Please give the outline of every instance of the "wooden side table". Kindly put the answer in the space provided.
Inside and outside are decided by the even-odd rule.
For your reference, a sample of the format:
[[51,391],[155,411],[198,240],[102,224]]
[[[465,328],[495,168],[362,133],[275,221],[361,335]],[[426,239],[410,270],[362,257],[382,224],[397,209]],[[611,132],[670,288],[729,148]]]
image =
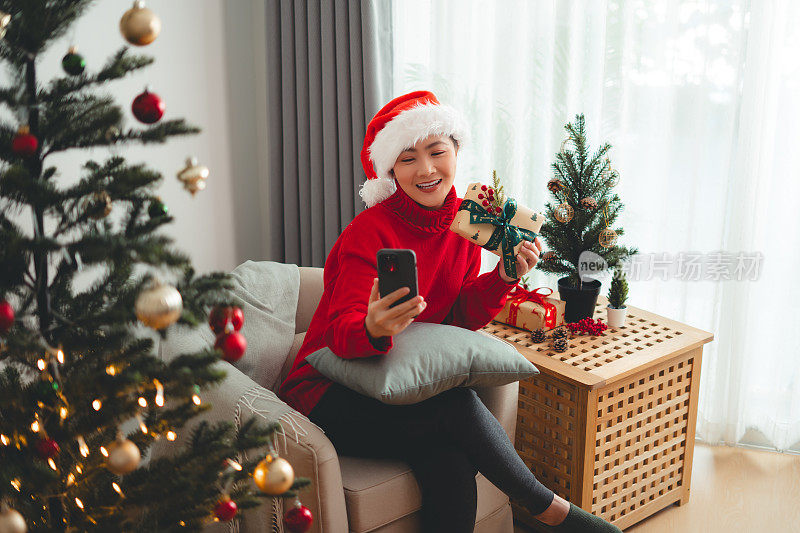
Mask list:
[[[510,342],[541,371],[539,375],[520,382],[515,448],[527,465],[542,483],[564,498],[622,528],[632,525],[673,503],[684,504],[689,498],[703,344],[713,340],[712,334],[634,307],[628,307],[628,317],[625,327],[609,328],[601,337],[575,336],[569,340],[570,348],[564,352],[554,352],[549,343],[533,344],[528,331],[493,321],[482,329]],[[512,501],[515,518],[535,528],[539,522],[521,506]],[[606,319],[606,299],[601,296],[595,309],[595,317]]]

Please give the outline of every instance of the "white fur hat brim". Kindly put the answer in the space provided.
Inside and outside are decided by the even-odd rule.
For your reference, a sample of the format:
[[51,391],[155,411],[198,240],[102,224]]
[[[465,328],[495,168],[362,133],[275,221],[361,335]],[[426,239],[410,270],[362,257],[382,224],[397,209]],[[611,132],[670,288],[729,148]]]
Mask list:
[[450,106],[430,103],[414,106],[400,113],[383,127],[376,135],[368,150],[370,159],[373,164],[377,178],[369,179],[363,184],[359,192],[368,208],[390,197],[396,190],[395,180],[389,173],[401,153],[427,137],[439,135],[452,135],[461,149],[468,141],[469,133],[467,124],[460,112]]

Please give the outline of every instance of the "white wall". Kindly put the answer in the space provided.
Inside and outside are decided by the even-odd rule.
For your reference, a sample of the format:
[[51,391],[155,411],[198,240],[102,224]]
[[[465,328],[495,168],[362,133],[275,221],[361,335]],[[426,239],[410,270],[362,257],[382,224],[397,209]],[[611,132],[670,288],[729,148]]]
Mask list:
[[[246,259],[262,260],[264,233],[259,206],[256,118],[254,113],[255,87],[252,77],[253,48],[251,9],[250,1],[198,0],[151,0],[147,5],[161,17],[163,31],[155,42],[143,48],[131,47],[134,51],[155,57],[155,64],[100,87],[100,93],[110,94],[124,110],[126,127],[142,126],[130,113],[131,100],[148,85],[165,100],[166,108],[164,119],[183,118],[202,129],[201,134],[172,138],[164,145],[133,145],[119,148],[119,153],[130,163],[144,163],[163,174],[164,179],[158,191],[176,220],[161,230],[174,238],[177,247],[190,255],[198,272],[229,270]],[[93,5],[60,42],[54,44],[39,58],[37,72],[41,84],[63,73],[59,62],[71,43],[77,44],[89,70],[98,70],[118,48],[126,43],[119,32],[119,18],[132,4],[132,0],[101,0]],[[65,185],[75,182],[80,176],[79,169],[88,158],[104,162],[110,151],[99,149],[73,150],[49,157],[45,163],[59,167],[58,183]],[[191,153],[211,170],[206,189],[193,197],[185,190],[175,176]],[[30,214],[23,212],[22,222],[29,229]],[[4,84],[8,83],[8,74],[3,72]]]

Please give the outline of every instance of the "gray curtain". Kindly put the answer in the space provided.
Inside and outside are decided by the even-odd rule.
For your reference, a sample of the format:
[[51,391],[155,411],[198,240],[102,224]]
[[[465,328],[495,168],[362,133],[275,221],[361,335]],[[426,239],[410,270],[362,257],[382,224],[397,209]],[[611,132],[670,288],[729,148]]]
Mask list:
[[268,189],[271,195],[269,205],[270,259],[305,266],[323,266],[328,253],[343,229],[365,207],[357,192],[365,177],[360,161],[360,154],[367,123],[382,106],[391,99],[391,0],[268,0],[266,18],[268,137]]

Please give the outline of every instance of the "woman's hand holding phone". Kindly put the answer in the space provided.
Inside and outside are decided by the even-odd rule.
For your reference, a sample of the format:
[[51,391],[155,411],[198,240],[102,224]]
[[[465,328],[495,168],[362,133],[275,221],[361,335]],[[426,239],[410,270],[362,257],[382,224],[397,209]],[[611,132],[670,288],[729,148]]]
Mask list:
[[392,336],[402,332],[425,308],[428,302],[424,302],[422,296],[418,296],[391,308],[388,306],[410,292],[408,287],[403,287],[388,294],[382,298],[379,295],[378,278],[374,278],[368,305],[368,311],[365,322],[369,335],[376,339],[385,336]]

